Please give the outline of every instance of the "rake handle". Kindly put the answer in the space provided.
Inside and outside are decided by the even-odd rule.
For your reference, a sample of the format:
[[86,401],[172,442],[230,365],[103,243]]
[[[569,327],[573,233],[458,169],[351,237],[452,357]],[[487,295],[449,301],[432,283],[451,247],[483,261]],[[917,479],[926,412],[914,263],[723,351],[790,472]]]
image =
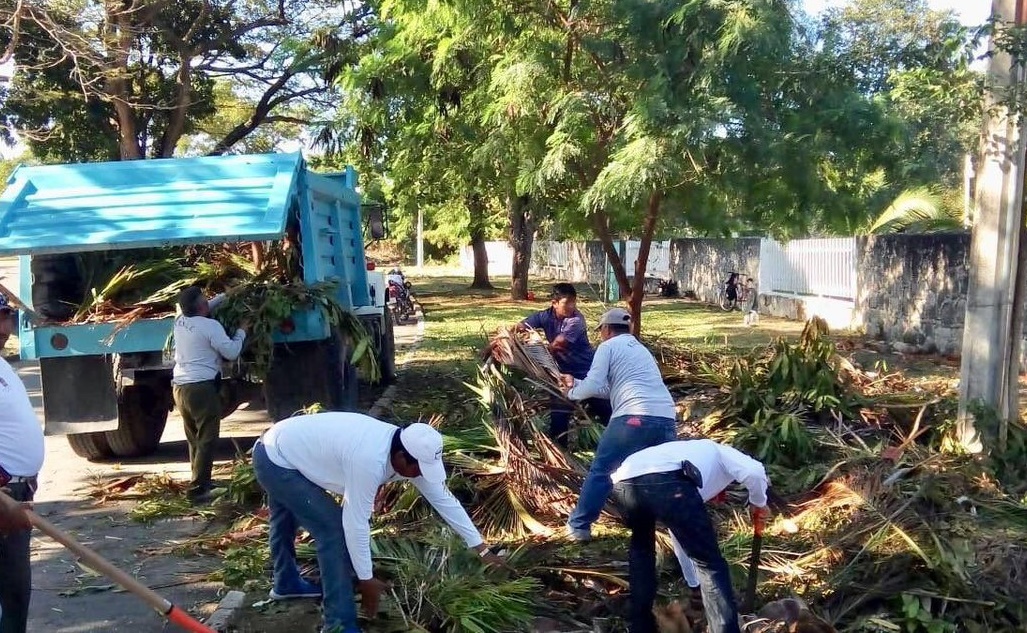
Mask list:
[[[95,552],[77,541],[71,536],[31,510],[24,511],[32,525],[62,545],[81,559],[84,564],[115,582],[144,601],[148,605],[170,621],[193,633],[215,633],[214,630],[200,623],[128,574],[119,569]],[[6,506],[18,503],[0,491],[0,503]]]

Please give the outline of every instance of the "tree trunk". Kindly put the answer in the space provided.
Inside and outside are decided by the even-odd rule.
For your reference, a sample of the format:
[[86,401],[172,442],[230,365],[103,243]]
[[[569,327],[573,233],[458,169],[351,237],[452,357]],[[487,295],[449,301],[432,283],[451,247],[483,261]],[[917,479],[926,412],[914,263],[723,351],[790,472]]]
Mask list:
[[1027,316],[1027,224],[1021,222],[1017,260],[1017,265],[1011,314],[1010,354],[1008,361],[1009,370],[1007,376],[1008,382],[1002,414],[999,421],[998,438],[998,449],[1003,452],[1007,449],[1009,420],[1019,420],[1020,381],[1022,366],[1021,360],[1023,345],[1025,314]]
[[470,287],[474,289],[489,290],[494,289],[489,279],[488,260],[488,255],[485,242],[485,218],[486,212],[484,200],[479,194],[473,194],[469,197],[467,205],[470,216],[469,228],[474,261],[474,278]]
[[616,248],[614,237],[609,228],[609,217],[604,211],[600,210],[593,215],[593,226],[617,280],[621,297],[628,296],[630,292],[630,282],[627,276],[624,264]]
[[663,196],[661,191],[653,191],[649,198],[639,248],[638,256],[634,266],[634,275],[629,300],[629,309],[632,316],[632,334],[638,336],[641,330],[642,304],[644,293],[646,268],[652,240],[659,215]]
[[526,195],[519,196],[511,193],[507,198],[508,214],[511,226],[509,239],[513,252],[511,296],[513,300],[525,300],[527,296],[530,266],[535,226],[530,207],[530,197]]

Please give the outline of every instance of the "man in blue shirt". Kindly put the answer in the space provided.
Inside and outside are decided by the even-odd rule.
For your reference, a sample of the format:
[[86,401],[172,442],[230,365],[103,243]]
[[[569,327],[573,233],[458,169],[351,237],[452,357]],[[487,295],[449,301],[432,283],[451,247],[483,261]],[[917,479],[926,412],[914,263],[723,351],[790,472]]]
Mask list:
[[[569,283],[558,283],[553,286],[550,307],[531,315],[520,324],[521,328],[528,327],[544,331],[549,348],[562,373],[581,379],[585,378],[593,361],[594,351],[589,341],[584,316],[576,307],[577,295],[575,287]],[[567,435],[574,410],[572,405],[560,397],[552,396],[550,407],[550,436],[563,447],[567,448]],[[589,398],[582,403],[586,410],[604,426],[608,423],[612,412],[609,400],[602,398]]]

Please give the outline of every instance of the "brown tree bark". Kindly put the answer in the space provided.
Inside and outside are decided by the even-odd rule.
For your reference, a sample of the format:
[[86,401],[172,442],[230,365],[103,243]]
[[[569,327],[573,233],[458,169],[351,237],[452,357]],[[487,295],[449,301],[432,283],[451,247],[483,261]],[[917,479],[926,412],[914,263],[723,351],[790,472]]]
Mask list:
[[513,251],[511,295],[513,300],[525,300],[527,296],[531,256],[535,231],[534,220],[530,206],[530,197],[526,195],[518,195],[511,193],[507,199],[507,207],[510,224],[510,232],[509,241]]
[[631,333],[638,336],[641,330],[642,314],[642,302],[644,295],[645,271],[652,241],[660,212],[663,195],[661,191],[653,191],[649,198],[641,236],[638,257],[634,264],[634,279],[629,279],[625,262],[621,258],[615,246],[613,236],[609,228],[609,218],[605,212],[599,211],[593,217],[593,224],[620,287],[621,296],[628,296],[628,308],[632,317]]
[[470,287],[473,289],[490,290],[494,288],[489,279],[488,258],[485,240],[486,226],[486,207],[485,202],[480,194],[473,194],[468,197],[467,205],[470,216],[469,229],[474,261],[474,278]]

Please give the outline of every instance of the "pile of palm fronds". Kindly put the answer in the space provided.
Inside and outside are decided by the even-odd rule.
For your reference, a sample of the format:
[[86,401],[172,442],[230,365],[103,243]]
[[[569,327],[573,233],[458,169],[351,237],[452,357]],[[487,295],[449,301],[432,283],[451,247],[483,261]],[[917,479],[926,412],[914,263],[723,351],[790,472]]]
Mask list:
[[[897,373],[863,370],[839,354],[820,323],[809,324],[798,342],[779,341],[746,357],[700,364],[700,379],[720,385],[719,410],[704,421],[704,433],[755,455],[764,462],[773,485],[797,505],[797,534],[785,530],[783,522],[769,532],[764,549],[764,570],[770,572],[762,590],[773,598],[798,593],[841,631],[969,632],[1026,630],[1027,622],[1027,497],[1027,431],[1017,426],[1011,436],[1009,451],[982,458],[962,455],[951,438],[953,419],[948,386],[932,393]],[[739,563],[748,555],[749,532],[735,515],[719,510],[725,552]],[[983,429],[989,418],[978,414]]]
[[317,310],[323,314],[332,329],[352,345],[351,362],[361,368],[366,379],[375,383],[381,376],[370,334],[358,318],[342,307],[337,298],[338,285],[332,281],[310,285],[294,282],[263,281],[241,284],[232,288],[211,315],[218,320],[231,332],[245,322],[249,327],[242,354],[238,362],[239,374],[255,380],[264,380],[272,362],[275,346],[273,339],[276,332],[287,332],[295,328],[292,317],[296,311]]
[[[392,600],[385,603],[403,619],[405,631],[437,632],[442,631],[488,633],[510,633],[529,630],[536,614],[537,596],[541,589],[537,580],[531,576],[511,577],[509,571],[492,569],[482,564],[478,556],[462,543],[433,531],[413,538],[404,537],[376,539],[372,546],[377,565],[392,582]],[[518,557],[516,551],[508,560],[516,565]]]
[[494,357],[504,365],[516,368],[532,380],[549,389],[559,392],[561,371],[550,352],[544,334],[531,328],[523,329],[500,327],[491,339],[491,346],[494,351]]

